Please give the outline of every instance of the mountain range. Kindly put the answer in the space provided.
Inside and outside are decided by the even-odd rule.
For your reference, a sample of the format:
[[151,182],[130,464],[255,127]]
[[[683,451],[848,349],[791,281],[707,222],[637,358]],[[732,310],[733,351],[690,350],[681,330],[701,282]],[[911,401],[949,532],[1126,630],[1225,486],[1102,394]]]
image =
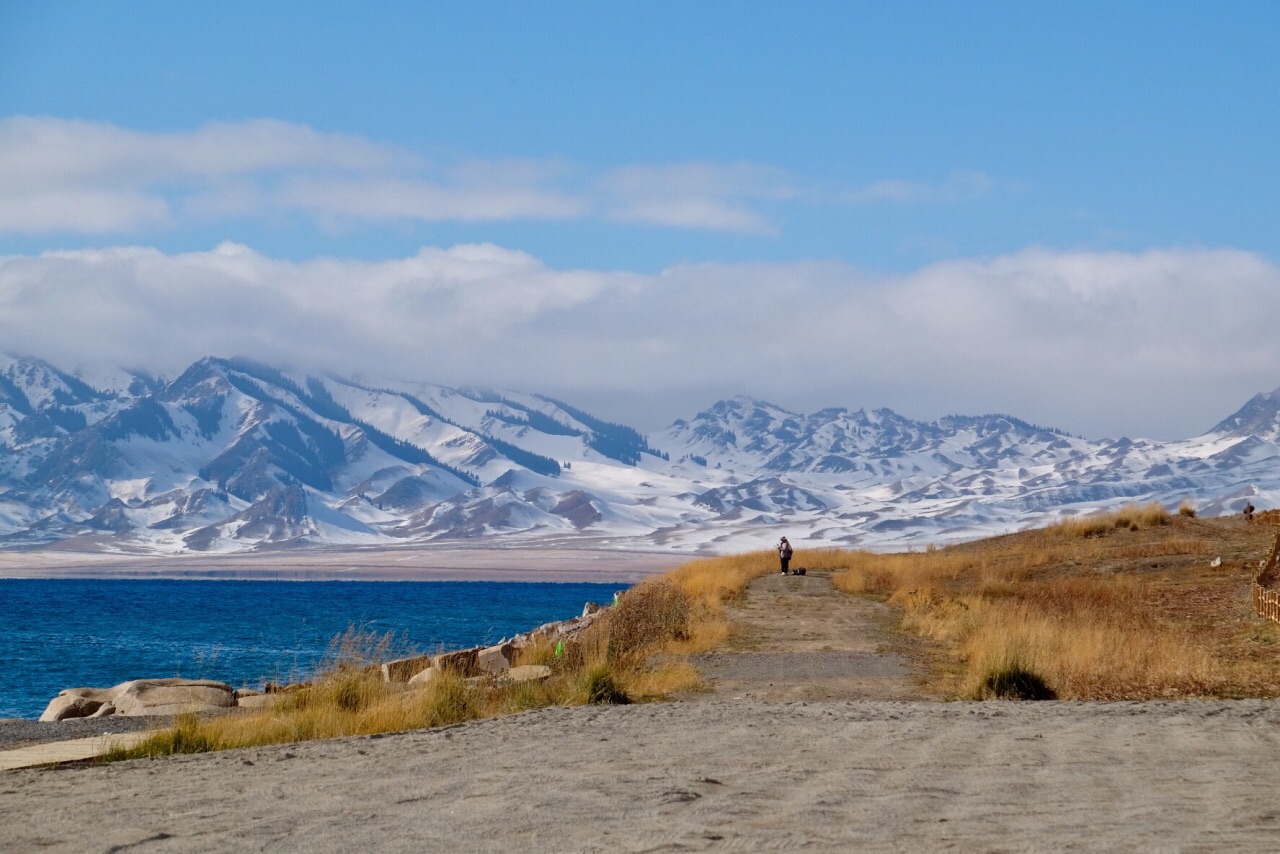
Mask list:
[[304,546],[378,546],[438,543],[722,552],[772,545],[783,533],[799,546],[909,547],[980,537],[1131,502],[1194,503],[1203,516],[1237,512],[1246,502],[1273,507],[1280,493],[1280,392],[1258,395],[1202,436],[1182,441],[1084,439],[1005,415],[953,416],[922,423],[890,411],[833,408],[802,415],[746,396],[723,401],[648,436],[541,394],[348,379],[292,372],[244,359],[204,358],[170,381],[140,371],[66,372],[41,359],[0,355],[0,546],[148,553],[224,552]]

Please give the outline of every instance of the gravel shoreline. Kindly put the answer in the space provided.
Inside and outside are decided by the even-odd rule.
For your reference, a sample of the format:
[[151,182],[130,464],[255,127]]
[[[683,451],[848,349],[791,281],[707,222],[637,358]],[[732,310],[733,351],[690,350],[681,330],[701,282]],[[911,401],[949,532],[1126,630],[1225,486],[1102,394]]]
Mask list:
[[165,728],[172,722],[170,717],[111,717],[70,719],[58,722],[44,722],[22,719],[0,719],[0,750],[7,750],[40,744],[98,736]]

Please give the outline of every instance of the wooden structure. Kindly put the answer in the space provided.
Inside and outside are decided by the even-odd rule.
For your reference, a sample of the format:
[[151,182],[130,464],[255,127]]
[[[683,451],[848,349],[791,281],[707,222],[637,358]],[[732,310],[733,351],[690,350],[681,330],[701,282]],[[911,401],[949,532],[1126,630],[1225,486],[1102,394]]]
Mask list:
[[1280,536],[1279,534],[1270,556],[1255,579],[1252,586],[1252,596],[1255,610],[1260,616],[1280,623],[1280,568],[1277,563],[1280,558]]

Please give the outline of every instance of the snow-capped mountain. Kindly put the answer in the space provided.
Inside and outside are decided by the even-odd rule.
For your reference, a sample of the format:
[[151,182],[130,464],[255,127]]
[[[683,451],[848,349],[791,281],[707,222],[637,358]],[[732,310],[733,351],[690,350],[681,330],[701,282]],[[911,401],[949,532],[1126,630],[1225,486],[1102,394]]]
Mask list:
[[919,423],[886,409],[797,414],[748,397],[726,400],[648,437],[543,395],[298,375],[242,359],[203,358],[171,382],[129,370],[73,375],[37,359],[0,356],[0,547],[49,547],[169,553],[242,550],[307,545],[377,545],[447,541],[699,551],[741,550],[771,543],[781,534],[810,545],[900,546],[975,537],[1134,500],[1195,501],[1206,514],[1234,512],[1248,500],[1267,507],[1280,498],[1280,391],[1257,396],[1202,437],[1180,442],[1085,440],[1005,416],[961,417]]

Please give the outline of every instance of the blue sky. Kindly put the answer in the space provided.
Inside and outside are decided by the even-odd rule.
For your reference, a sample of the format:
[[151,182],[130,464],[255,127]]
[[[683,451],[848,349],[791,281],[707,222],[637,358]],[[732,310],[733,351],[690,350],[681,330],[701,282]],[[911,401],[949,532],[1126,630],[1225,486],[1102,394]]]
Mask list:
[[[391,361],[420,380],[508,385],[565,394],[614,416],[652,427],[726,394],[754,393],[795,408],[889,405],[917,418],[999,409],[1090,435],[1186,436],[1208,427],[1254,392],[1280,385],[1280,353],[1240,334],[1278,319],[1276,199],[1280,199],[1280,6],[1267,3],[613,3],[217,3],[12,3],[0,10],[0,279],[0,341],[81,363],[104,359],[171,370],[199,346],[366,372]],[[306,298],[322,258],[342,268],[350,299],[381,307],[356,335]],[[244,334],[232,317],[213,330],[198,310],[210,289],[231,292],[248,277],[271,323]],[[120,329],[65,322],[85,292],[119,303]],[[447,351],[412,342],[447,321],[467,331]],[[408,289],[434,295],[416,315],[393,296]],[[489,299],[459,292],[459,281],[497,283]],[[228,278],[226,243],[238,247],[243,268]],[[936,302],[913,312],[908,297],[924,291]],[[321,328],[332,338],[329,353],[309,345]]]

